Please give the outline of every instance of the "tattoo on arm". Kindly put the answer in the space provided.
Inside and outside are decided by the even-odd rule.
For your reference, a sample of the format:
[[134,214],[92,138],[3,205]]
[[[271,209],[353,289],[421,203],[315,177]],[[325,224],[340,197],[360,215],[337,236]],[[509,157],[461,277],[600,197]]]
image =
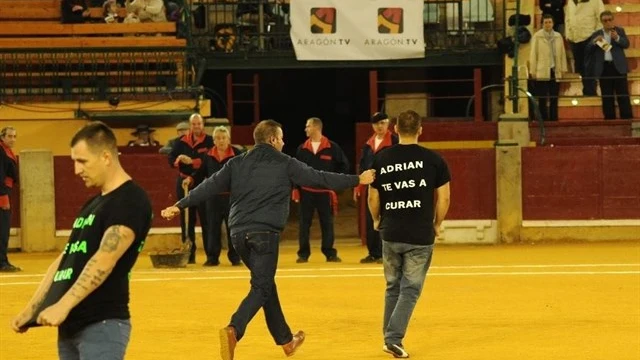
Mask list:
[[101,242],[100,250],[108,253],[115,252],[122,237],[120,231],[120,225],[116,225],[109,228],[111,230],[105,233]]

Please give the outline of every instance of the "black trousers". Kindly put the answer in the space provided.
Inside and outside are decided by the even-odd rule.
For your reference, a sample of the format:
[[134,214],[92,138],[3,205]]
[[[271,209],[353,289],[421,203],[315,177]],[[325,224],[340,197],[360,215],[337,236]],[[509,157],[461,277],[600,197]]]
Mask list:
[[603,114],[605,119],[616,119],[615,100],[617,99],[621,119],[631,119],[633,116],[628,87],[627,75],[619,73],[612,62],[608,62],[604,62],[603,72],[599,80],[602,94],[602,106]]
[[251,277],[250,283],[251,287],[249,293],[243,300],[236,311],[232,316],[230,323],[236,330],[236,335],[238,342],[244,335],[248,324],[260,309],[263,309],[268,329],[277,345],[283,345],[288,343],[292,340],[293,336],[284,316],[279,299],[275,282],[275,277],[278,261],[280,234],[275,232],[265,231],[257,231],[255,232],[242,232],[231,236],[233,245],[241,258],[250,271]]
[[374,230],[373,225],[373,219],[367,205],[368,193],[368,187],[365,187],[360,197],[361,201],[365,207],[366,221],[366,243],[369,255],[375,258],[382,258],[382,245],[380,235],[378,231]]
[[310,255],[310,231],[314,210],[317,209],[318,213],[322,236],[321,251],[327,258],[332,257],[337,255],[337,250],[333,248],[335,239],[334,232],[333,215],[331,205],[331,196],[327,193],[318,193],[300,190],[300,209],[299,232],[299,244],[298,257],[307,259]]
[[536,80],[535,87],[535,91],[541,115],[544,121],[558,121],[558,107],[559,85],[555,78],[555,73],[553,69],[551,69],[551,78],[548,80]]
[[8,257],[7,257],[9,237],[10,233],[10,228],[11,210],[0,209],[0,265],[8,263]]
[[[196,250],[195,239],[195,233],[196,213],[200,221],[200,225],[202,229],[202,235],[203,243],[206,244],[206,240],[208,237],[208,220],[206,214],[206,202],[205,202],[189,208],[189,224],[188,229],[185,229],[185,214],[182,210],[180,215],[181,235],[182,241],[184,242],[187,234],[193,242],[190,258],[190,262],[195,261],[195,254]],[[182,188],[182,178],[178,177],[177,180],[176,191],[178,199],[182,199],[184,196],[184,192]]]
[[583,42],[571,43],[574,60],[575,71],[582,76],[583,91],[583,95],[588,96],[596,96],[596,85],[595,76],[591,60],[586,57],[585,49],[589,39],[584,40]]
[[236,263],[240,261],[240,257],[235,250],[232,244],[228,223],[229,211],[229,195],[219,195],[207,202],[208,224],[208,237],[204,244],[207,260],[218,262],[222,249],[222,234],[221,227],[224,222],[226,230],[228,243],[228,250],[227,254],[228,260],[232,263]]

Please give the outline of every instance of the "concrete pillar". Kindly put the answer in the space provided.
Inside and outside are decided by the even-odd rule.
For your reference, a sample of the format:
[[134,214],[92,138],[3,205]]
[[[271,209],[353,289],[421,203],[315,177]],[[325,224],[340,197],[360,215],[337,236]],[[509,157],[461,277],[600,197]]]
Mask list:
[[519,114],[502,114],[498,121],[498,138],[499,142],[516,142],[520,147],[528,146],[531,140],[529,126],[529,120],[528,116]]
[[496,184],[498,235],[499,242],[510,243],[519,242],[522,225],[522,175],[521,148],[517,142],[500,142],[496,144]]
[[640,122],[636,121],[635,121],[631,123],[631,129],[632,137],[640,137]]
[[21,212],[21,245],[22,251],[29,252],[51,251],[56,249],[55,232],[55,197],[53,156],[50,150],[22,150],[19,155],[20,192]]

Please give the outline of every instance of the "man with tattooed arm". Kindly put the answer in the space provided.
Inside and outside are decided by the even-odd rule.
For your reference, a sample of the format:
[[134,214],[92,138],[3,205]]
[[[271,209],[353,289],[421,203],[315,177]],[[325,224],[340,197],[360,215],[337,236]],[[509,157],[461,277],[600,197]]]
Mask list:
[[74,163],[75,174],[81,177],[86,186],[100,189],[100,193],[89,200],[83,207],[74,222],[72,232],[64,250],[50,266],[45,276],[35,293],[22,312],[13,319],[11,325],[14,331],[21,333],[35,326],[49,326],[58,327],[58,353],[61,360],[83,359],[102,360],[123,359],[129,339],[131,328],[129,309],[129,276],[151,226],[152,212],[150,201],[144,190],[132,181],[119,162],[115,135],[109,127],[100,122],[91,122],[77,132],[71,142],[71,157]]

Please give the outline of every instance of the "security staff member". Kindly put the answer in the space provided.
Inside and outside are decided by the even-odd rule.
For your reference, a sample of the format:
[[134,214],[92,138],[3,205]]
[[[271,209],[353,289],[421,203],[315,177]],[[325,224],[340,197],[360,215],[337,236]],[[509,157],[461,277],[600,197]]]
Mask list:
[[[299,235],[299,246],[297,263],[307,263],[310,255],[309,233],[314,210],[317,209],[321,228],[322,238],[321,251],[325,256],[327,262],[341,262],[334,247],[334,232],[333,217],[337,210],[338,201],[336,191],[303,186],[294,190],[293,199],[300,202]],[[322,134],[323,123],[321,119],[313,117],[306,121],[305,132],[308,138],[303,144],[298,147],[296,154],[296,158],[317,170],[339,173],[348,173],[349,165],[346,156],[338,144],[330,140]]]
[[[179,139],[176,143],[168,157],[169,164],[179,170],[179,175],[177,179],[176,191],[178,200],[184,197],[183,183],[193,188],[202,182],[205,177],[203,172],[198,172],[208,151],[213,147],[213,138],[209,135],[205,134],[204,127],[204,120],[201,115],[196,113],[192,115],[189,120],[190,126],[190,131]],[[189,228],[185,230],[185,225],[184,212],[181,213],[181,226],[182,240],[184,243],[187,233],[194,242],[189,260],[189,264],[195,264],[195,229],[196,213],[197,211],[202,231],[202,238],[207,239],[208,233],[208,224],[206,214],[206,204],[202,203],[195,207],[189,208]],[[204,239],[202,243],[207,243]]]

